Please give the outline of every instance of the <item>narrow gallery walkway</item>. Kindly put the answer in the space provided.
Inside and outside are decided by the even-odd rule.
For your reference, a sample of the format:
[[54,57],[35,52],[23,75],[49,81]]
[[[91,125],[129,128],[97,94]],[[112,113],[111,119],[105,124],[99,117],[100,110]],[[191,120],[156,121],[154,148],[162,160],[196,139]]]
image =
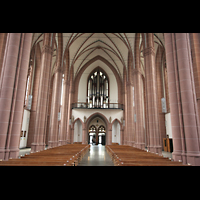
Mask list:
[[105,146],[104,146],[100,144],[98,145],[90,145],[90,150],[86,154],[82,160],[78,165],[79,166],[114,166],[114,165],[110,157],[106,151]]

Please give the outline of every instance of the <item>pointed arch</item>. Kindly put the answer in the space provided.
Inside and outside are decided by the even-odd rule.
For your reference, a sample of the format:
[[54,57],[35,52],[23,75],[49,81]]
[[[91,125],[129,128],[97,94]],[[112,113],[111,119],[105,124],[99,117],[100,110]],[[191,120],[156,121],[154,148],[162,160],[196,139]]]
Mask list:
[[77,142],[81,143],[80,142],[82,143],[83,132],[82,127],[83,129],[83,123],[81,119],[79,118],[78,118],[73,122],[73,126],[74,130],[73,133],[75,133],[71,136],[73,137],[73,142]]
[[87,118],[87,119],[85,123],[86,125],[86,130],[89,130],[89,125],[92,120],[97,117],[99,118],[105,123],[106,127],[105,126],[106,134],[106,143],[109,144],[109,141],[112,139],[110,139],[112,136],[112,129],[110,132],[110,127],[113,127],[109,125],[112,123],[109,123],[109,122],[106,116],[103,114],[99,112],[97,112],[92,114]]
[[77,121],[78,121],[79,119],[83,126],[84,123],[79,117],[75,119],[72,123],[73,127],[74,125],[76,122]]
[[112,143],[116,143],[120,144],[122,143],[121,138],[121,134],[122,126],[120,121],[116,118],[115,118],[112,123]]
[[74,92],[75,90],[74,97],[74,102],[77,102],[78,100],[78,88],[80,79],[82,75],[88,66],[89,66],[93,63],[98,60],[101,60],[103,62],[110,68],[114,75],[116,79],[118,88],[118,103],[122,103],[122,94],[121,96],[122,90],[122,81],[119,75],[113,65],[107,60],[103,57],[99,55],[94,57],[86,63],[79,71],[74,80],[75,85],[74,86]]
[[114,122],[117,121],[120,125],[121,128],[122,124],[118,118],[115,118],[112,122],[112,126]]
[[96,117],[98,117],[102,119],[105,123],[107,127],[106,128],[108,127],[109,122],[105,115],[101,114],[103,113],[97,112],[95,113],[94,113],[88,117],[85,123],[86,123],[86,127],[88,127],[89,123]]

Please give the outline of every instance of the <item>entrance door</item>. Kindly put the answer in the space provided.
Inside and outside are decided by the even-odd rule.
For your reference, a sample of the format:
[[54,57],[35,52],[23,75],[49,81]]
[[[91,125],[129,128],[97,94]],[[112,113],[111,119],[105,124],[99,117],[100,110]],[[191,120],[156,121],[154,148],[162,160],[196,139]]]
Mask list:
[[100,125],[98,129],[99,137],[101,137],[100,142],[102,145],[105,145],[105,138],[106,130],[104,126],[102,124],[101,127]]
[[88,139],[88,144],[96,144],[96,145],[100,144],[105,145],[106,143],[106,130],[104,126],[102,125],[101,124],[98,128],[98,130],[95,125],[91,125],[89,128]]
[[105,137],[106,139],[105,135],[102,135],[102,145],[105,145]]
[[93,125],[89,127],[88,140],[88,144],[94,144],[96,140],[96,127]]

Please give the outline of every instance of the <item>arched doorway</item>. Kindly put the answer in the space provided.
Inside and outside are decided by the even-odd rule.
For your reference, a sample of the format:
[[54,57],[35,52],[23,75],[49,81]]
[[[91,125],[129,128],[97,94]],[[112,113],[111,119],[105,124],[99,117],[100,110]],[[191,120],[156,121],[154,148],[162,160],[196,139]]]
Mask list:
[[106,130],[104,126],[102,124],[98,129],[98,143],[104,145],[106,144]]
[[80,120],[79,119],[75,122],[74,127],[74,143],[82,143],[82,124]]
[[89,128],[88,133],[88,144],[93,144],[96,139],[96,127],[93,125],[92,124]]
[[115,120],[112,125],[112,143],[115,143],[120,144],[120,122],[119,124],[118,120]]
[[95,143],[96,145],[100,144],[105,145],[106,143],[106,129],[104,125],[100,125],[100,127],[97,123],[95,127],[95,125],[91,125],[89,128],[88,135],[88,144],[93,144]]
[[95,138],[95,142],[93,142],[93,144],[99,145],[98,144],[106,145],[106,143],[109,143],[109,134],[111,139],[112,135],[112,131],[110,135],[108,128],[108,122],[107,118],[100,113],[94,113],[87,119],[86,124],[86,130],[88,131],[87,138],[88,136],[87,140],[89,144],[92,144],[92,138],[93,137]]

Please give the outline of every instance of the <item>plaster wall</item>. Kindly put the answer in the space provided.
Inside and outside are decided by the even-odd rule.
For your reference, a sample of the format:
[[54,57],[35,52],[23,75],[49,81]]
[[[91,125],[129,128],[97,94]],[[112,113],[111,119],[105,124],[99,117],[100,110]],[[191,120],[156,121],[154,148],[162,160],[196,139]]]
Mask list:
[[74,142],[82,142],[82,122],[81,124],[80,120],[78,120],[75,122],[74,129]]
[[[88,127],[91,127],[89,126],[94,125],[96,128],[97,129],[99,128],[95,125],[101,126],[102,124],[106,129],[106,125],[105,122],[99,117],[97,117],[93,119],[90,123]],[[98,119],[98,124],[97,122]]]
[[112,126],[112,143],[119,143],[120,145],[120,126],[119,122],[115,121]]
[[107,119],[109,121],[110,116],[112,120],[111,122],[117,118],[120,122],[121,121],[121,117],[123,117],[123,110],[117,109],[72,109],[72,115],[74,116],[74,120],[77,120],[75,119],[79,118],[83,121],[84,121],[84,117],[85,115],[87,119],[88,118],[93,114],[98,112],[99,113],[103,114]]

